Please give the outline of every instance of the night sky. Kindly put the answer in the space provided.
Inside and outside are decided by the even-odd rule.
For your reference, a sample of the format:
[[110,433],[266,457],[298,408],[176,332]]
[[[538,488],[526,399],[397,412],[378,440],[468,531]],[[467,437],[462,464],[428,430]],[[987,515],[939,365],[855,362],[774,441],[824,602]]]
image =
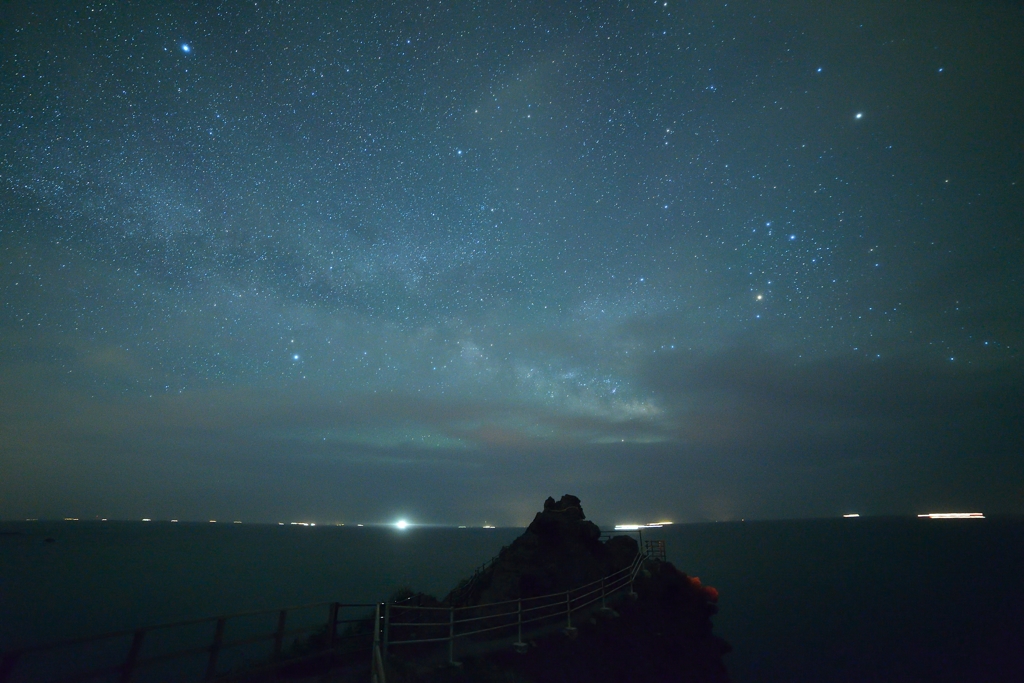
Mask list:
[[1020,2],[426,2],[5,2],[0,15],[0,517],[290,521],[526,524],[547,496],[573,492],[597,521],[709,520],[963,511],[1024,513],[1024,18]]

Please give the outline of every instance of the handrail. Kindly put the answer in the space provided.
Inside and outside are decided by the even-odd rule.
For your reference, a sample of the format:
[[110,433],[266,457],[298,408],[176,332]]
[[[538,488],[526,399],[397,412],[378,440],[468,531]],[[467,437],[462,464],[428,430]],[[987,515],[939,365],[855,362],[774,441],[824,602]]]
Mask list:
[[[566,590],[552,593],[535,596],[526,596],[519,598],[476,605],[462,606],[441,606],[401,605],[392,603],[392,608],[404,610],[425,610],[448,611],[452,609],[459,611],[474,609],[479,609],[483,607],[491,607],[531,600],[537,600],[557,596],[563,596]],[[619,574],[623,574],[633,571],[638,558],[642,559],[646,558],[646,553],[638,552],[631,564],[603,577],[567,590],[576,591],[612,578]]]
[[465,583],[451,590],[446,598],[450,604],[454,605],[456,599],[469,591],[471,587],[475,584],[479,577],[503,555],[509,546],[503,546],[500,551],[475,569],[473,573]]
[[[434,642],[449,642],[449,660],[454,662],[454,644],[456,639],[504,629],[519,628],[517,647],[521,646],[523,625],[565,616],[568,629],[572,629],[572,613],[601,601],[603,606],[609,597],[632,585],[644,561],[651,557],[646,548],[641,547],[628,565],[597,579],[564,591],[468,606],[440,606],[404,605],[393,603],[356,603],[324,602],[310,603],[284,608],[253,610],[155,625],[29,646],[0,653],[0,683],[8,683],[19,662],[32,655],[93,643],[131,637],[131,646],[121,665],[108,665],[54,679],[58,681],[79,681],[117,673],[126,682],[138,668],[185,657],[206,654],[208,658],[204,681],[211,681],[218,676],[217,661],[221,650],[273,639],[273,657],[281,655],[285,638],[326,627],[327,648],[287,661],[296,661],[335,653],[343,641],[366,637],[369,633],[353,633],[338,636],[338,624],[366,623],[373,617],[371,655],[371,678],[378,683],[385,683],[384,659],[390,646]],[[145,637],[152,632],[192,626],[213,623],[216,631],[210,644],[139,658]],[[227,621],[275,613],[279,616],[274,632],[247,636],[226,642],[224,635]],[[328,607],[328,621],[286,628],[288,613]],[[435,622],[397,621],[391,618],[403,611],[448,612],[448,620]],[[447,627],[445,636],[396,640],[392,631],[411,628],[441,629]],[[339,619],[340,609],[375,608],[377,616],[352,619]],[[470,585],[485,567],[492,565],[500,554],[485,563],[464,588]],[[468,610],[495,610],[494,613],[470,617]],[[470,627],[470,623],[506,621],[497,625]],[[274,659],[259,668],[276,666]]]
[[[565,616],[568,629],[572,629],[572,613],[601,601],[605,607],[607,599],[627,586],[631,586],[644,562],[650,556],[641,547],[629,565],[600,578],[560,592],[468,606],[433,606],[385,604],[385,637],[383,651],[386,656],[388,646],[449,642],[449,661],[454,663],[454,643],[456,639],[504,629],[518,628],[517,647],[523,646],[522,637],[523,625]],[[449,621],[396,621],[393,617],[404,612],[448,612]],[[448,633],[443,636],[396,639],[391,631],[398,629],[440,629],[447,626]],[[506,609],[490,614],[460,618],[455,613],[473,609],[484,610],[507,607],[515,603],[515,609]],[[461,625],[490,620],[504,620],[514,616],[516,620],[494,626],[478,627],[467,630],[457,629]],[[523,619],[524,613],[554,609],[558,611]],[[547,599],[545,603],[524,608],[522,603]]]
[[[143,667],[172,660],[208,653],[207,672],[203,680],[212,680],[216,675],[216,663],[220,652],[226,649],[270,639],[275,640],[274,655],[280,654],[284,638],[326,627],[331,642],[347,640],[369,634],[356,634],[338,637],[337,630],[339,624],[363,623],[367,619],[338,619],[340,609],[378,607],[378,603],[317,602],[283,608],[254,610],[155,625],[29,646],[0,653],[0,683],[7,683],[19,662],[30,656],[44,652],[51,652],[86,644],[132,637],[131,647],[123,662],[116,666],[108,665],[64,676],[54,680],[84,680],[120,672],[123,680],[128,680],[133,672]],[[209,623],[216,625],[213,641],[206,645],[189,647],[143,658],[138,656],[146,635],[154,632]],[[226,642],[223,637],[225,625],[229,620],[275,613],[280,616],[275,632],[247,636]],[[330,607],[328,621],[289,628],[284,628],[286,614],[294,612]]]
[[148,632],[214,622],[223,619],[234,619],[242,617],[254,616],[284,611],[289,612],[337,604],[341,607],[373,607],[378,603],[350,603],[318,602],[286,607],[239,612],[223,615],[199,618],[188,620],[158,624],[125,630],[109,632],[92,636],[86,636],[23,647],[6,653],[0,653],[4,656],[15,653],[22,654],[30,654],[38,651],[68,647],[96,641],[125,637],[134,634],[140,630]]
[[381,622],[380,604],[377,604],[375,610],[373,636],[371,658],[371,683],[385,683],[386,677],[380,648]]

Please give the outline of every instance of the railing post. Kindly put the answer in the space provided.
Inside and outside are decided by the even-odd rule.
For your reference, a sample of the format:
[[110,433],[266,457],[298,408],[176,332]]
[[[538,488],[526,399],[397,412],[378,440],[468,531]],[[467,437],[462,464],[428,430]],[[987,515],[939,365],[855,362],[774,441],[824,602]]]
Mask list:
[[606,594],[605,577],[601,577],[601,595],[602,609],[606,609]]
[[287,614],[287,610],[281,610],[278,615],[277,628],[274,637],[274,655],[279,656],[282,652],[285,633],[285,629]]
[[139,629],[134,632],[131,646],[122,667],[120,678],[120,683],[129,683],[133,675],[138,656],[141,650],[142,643],[145,633],[145,629]]
[[372,677],[372,683],[385,683],[385,679],[386,677],[384,664],[379,649],[375,647],[373,654],[374,675]]
[[454,664],[454,606],[449,606],[449,664]]
[[378,603],[375,608],[375,615],[373,623],[373,634],[372,641],[374,647],[379,646],[380,642],[381,628],[381,620],[380,603]]
[[522,599],[520,596],[517,601],[517,614],[518,636],[517,642],[522,644]]
[[338,620],[339,603],[335,602],[330,604],[328,624],[328,640],[327,645],[329,649],[333,648],[336,637],[336,631]]
[[642,548],[634,560],[633,566],[629,569],[629,591],[628,595],[631,599],[635,599],[636,595],[634,587],[634,581],[640,567],[641,567],[644,560],[644,554]]
[[573,612],[571,593],[572,589],[566,591],[566,602],[567,626],[563,632],[571,639],[575,639],[577,634],[578,629],[572,626],[572,610]]
[[390,621],[390,603],[385,603],[385,608],[383,632],[383,645],[382,650],[385,657],[388,653],[388,645]]
[[381,625],[380,602],[375,607],[375,614],[373,624],[373,634],[371,650],[371,683],[383,683],[379,678],[377,664],[379,656],[380,638]]
[[223,641],[226,620],[224,617],[217,619],[215,632],[213,642],[210,647],[210,653],[204,679],[204,681],[212,681],[216,674],[216,669],[217,661]]
[[517,640],[513,645],[514,650],[519,653],[522,654],[528,651],[528,645],[522,641],[522,599],[520,596],[517,600],[517,626],[518,636]]

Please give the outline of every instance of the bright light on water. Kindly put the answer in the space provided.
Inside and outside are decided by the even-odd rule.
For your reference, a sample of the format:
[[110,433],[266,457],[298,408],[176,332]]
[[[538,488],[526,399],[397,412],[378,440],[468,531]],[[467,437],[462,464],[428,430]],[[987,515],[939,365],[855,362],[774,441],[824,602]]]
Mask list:
[[407,521],[403,519],[404,520],[399,520],[395,525],[397,529],[403,530],[407,528],[408,527],[408,523]]
[[937,513],[919,514],[918,518],[943,519],[985,519],[983,513],[979,512],[974,512],[970,513]]

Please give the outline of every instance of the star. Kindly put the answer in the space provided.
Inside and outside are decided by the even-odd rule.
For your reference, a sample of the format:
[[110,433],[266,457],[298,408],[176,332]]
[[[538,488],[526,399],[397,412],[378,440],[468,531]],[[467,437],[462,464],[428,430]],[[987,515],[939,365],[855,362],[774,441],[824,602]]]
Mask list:
[[189,54],[192,50],[191,46],[187,43],[182,43],[180,47],[181,51],[186,54]]

